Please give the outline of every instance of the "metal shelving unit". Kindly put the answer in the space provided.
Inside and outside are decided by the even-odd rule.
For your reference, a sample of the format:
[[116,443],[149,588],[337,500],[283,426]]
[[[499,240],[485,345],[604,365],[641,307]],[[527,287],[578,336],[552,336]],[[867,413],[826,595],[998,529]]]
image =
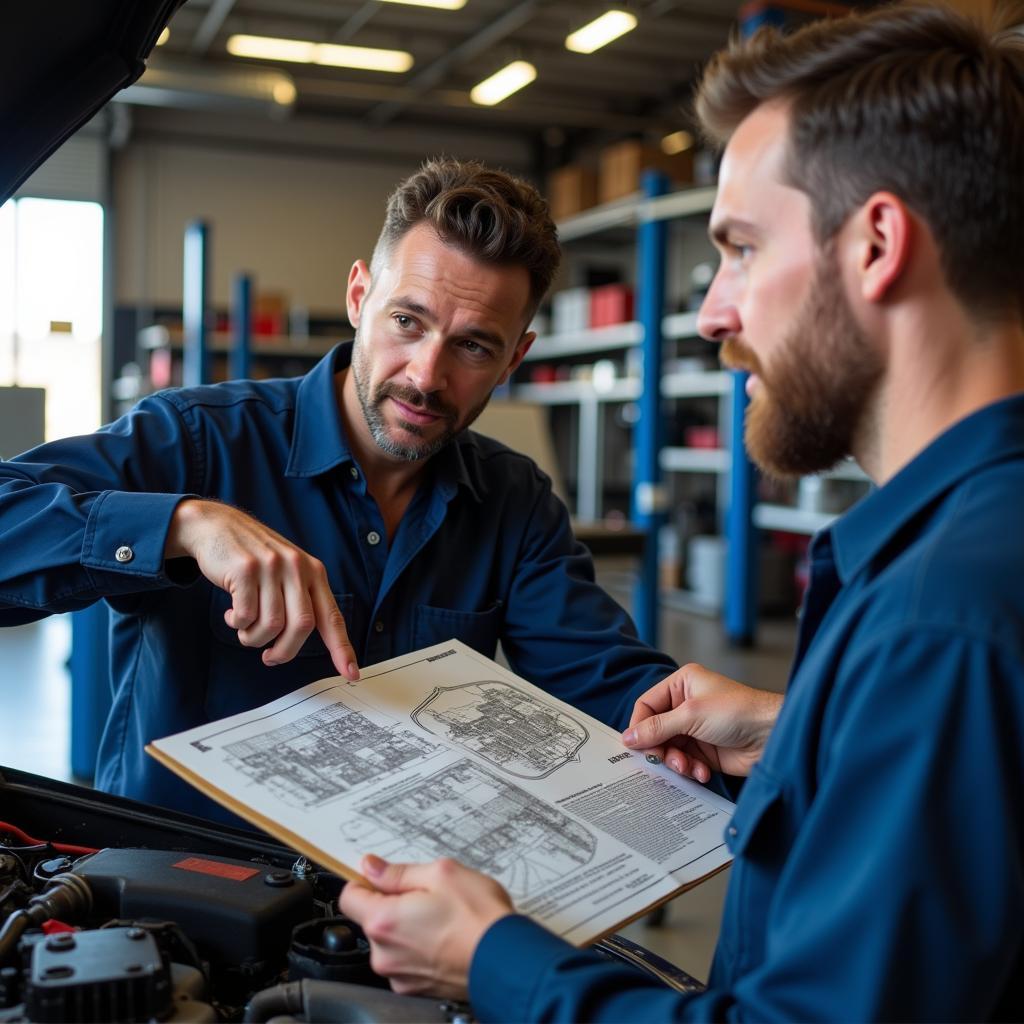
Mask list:
[[578,215],[559,223],[559,237],[564,243],[613,231],[637,245],[640,265],[637,277],[637,321],[537,339],[526,359],[535,360],[594,355],[640,347],[645,377],[625,377],[607,381],[574,380],[517,385],[514,390],[516,398],[544,405],[575,406],[578,410],[577,452],[577,518],[584,521],[598,518],[603,480],[604,425],[603,406],[616,402],[638,402],[641,415],[633,430],[634,472],[631,519],[647,535],[635,606],[638,628],[646,640],[656,644],[659,597],[658,533],[669,509],[663,474],[698,473],[717,476],[722,497],[735,461],[748,465],[741,438],[727,449],[666,446],[662,435],[665,400],[710,397],[719,398],[719,426],[729,428],[735,386],[732,373],[721,371],[662,373],[662,341],[697,337],[697,313],[664,314],[667,222],[685,217],[706,216],[712,208],[716,190],[712,187],[665,193],[667,182],[661,174],[647,173],[643,193]]
[[[293,338],[286,336],[268,336],[260,337],[253,345],[250,341],[251,353],[259,356],[282,357],[302,357],[319,358],[326,354],[338,341],[334,338]],[[152,325],[140,330],[137,335],[138,346],[145,351],[166,348],[176,351],[183,350],[184,340],[181,331],[162,325]],[[232,332],[213,332],[208,335],[208,352],[226,354],[234,353],[238,347],[237,339]]]
[[[710,214],[716,191],[712,186],[663,194],[665,180],[654,174],[645,179],[646,192],[583,213],[559,223],[559,239],[569,242],[601,235],[638,247],[640,262],[637,290],[637,321],[537,339],[526,359],[535,360],[599,355],[641,347],[649,383],[630,376],[607,382],[576,380],[516,386],[516,397],[542,405],[575,405],[579,411],[577,446],[577,517],[582,520],[597,518],[602,487],[603,405],[616,402],[639,402],[642,414],[634,429],[634,522],[646,531],[646,550],[638,593],[638,625],[644,638],[656,644],[656,611],[658,599],[657,526],[666,511],[661,473],[703,473],[717,475],[728,550],[723,621],[727,636],[736,643],[752,643],[756,622],[757,592],[757,528],[810,535],[830,525],[838,515],[755,501],[756,476],[743,445],[743,419],[746,408],[745,373],[718,371],[666,374],[657,379],[662,341],[697,337],[697,313],[691,312],[664,315],[662,299],[665,283],[665,222]],[[665,400],[718,396],[719,426],[727,447],[708,449],[664,445],[660,434]],[[867,476],[850,461],[822,475],[826,479],[868,482]],[[662,594],[665,604],[693,606],[692,595],[681,592]]]

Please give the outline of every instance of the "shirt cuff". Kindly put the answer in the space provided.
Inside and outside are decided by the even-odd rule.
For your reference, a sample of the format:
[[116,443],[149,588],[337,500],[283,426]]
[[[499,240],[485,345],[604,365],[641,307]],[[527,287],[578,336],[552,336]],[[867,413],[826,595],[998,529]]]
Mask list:
[[148,580],[160,583],[186,584],[194,581],[199,571],[182,573],[179,565],[172,576],[168,576],[164,551],[172,517],[177,506],[192,495],[105,491],[93,504],[86,526],[80,563],[89,571],[112,572],[136,580]]
[[469,972],[469,995],[475,1018],[483,1022],[498,1021],[525,1021],[533,1018],[530,1009],[533,993],[553,964],[567,953],[577,952],[574,947],[525,916],[509,915],[494,923],[485,933],[476,948]]

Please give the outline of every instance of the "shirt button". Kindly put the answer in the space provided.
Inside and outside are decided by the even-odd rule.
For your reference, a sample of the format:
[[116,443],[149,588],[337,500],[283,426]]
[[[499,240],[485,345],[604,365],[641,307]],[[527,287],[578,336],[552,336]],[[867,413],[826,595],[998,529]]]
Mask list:
[[356,467],[352,466],[350,469],[350,474],[353,479],[358,479],[359,475],[359,471]]
[[131,547],[123,544],[122,546],[118,547],[115,553],[115,559],[120,563],[126,563],[131,561],[134,557],[134,553]]
[[728,833],[730,837],[735,838],[738,836],[738,829],[734,826],[729,826]]
[[383,621],[379,620],[374,624],[374,629],[378,634],[383,632],[385,627]]
[[370,531],[366,537],[367,543],[373,546],[377,545],[380,541],[381,537],[379,533],[375,531]]

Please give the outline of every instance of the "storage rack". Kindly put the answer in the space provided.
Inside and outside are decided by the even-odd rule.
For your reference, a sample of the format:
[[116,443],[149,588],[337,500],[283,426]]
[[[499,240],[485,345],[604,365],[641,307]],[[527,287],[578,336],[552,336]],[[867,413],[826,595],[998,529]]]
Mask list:
[[[752,480],[737,493],[737,482],[752,473],[742,442],[742,430],[735,429],[736,407],[741,421],[745,406],[744,375],[721,370],[661,375],[663,341],[697,337],[696,313],[664,314],[667,254],[667,224],[672,220],[709,215],[715,198],[714,186],[668,193],[665,175],[647,171],[642,194],[584,212],[558,224],[562,243],[595,236],[613,229],[634,229],[639,261],[636,289],[637,321],[537,339],[526,358],[527,362],[641,348],[644,379],[627,377],[602,385],[584,381],[520,384],[513,389],[516,397],[543,405],[576,405],[580,416],[577,434],[577,518],[584,521],[598,518],[602,490],[603,406],[610,402],[639,402],[640,415],[633,432],[634,472],[630,518],[645,534],[644,556],[635,595],[634,613],[641,636],[656,646],[658,637],[659,578],[658,535],[668,509],[663,474],[699,472],[719,475],[727,509],[728,576],[723,613],[727,632],[735,642],[750,642],[754,627]],[[719,397],[719,420],[726,446],[709,450],[663,444],[664,402],[670,398]]]
[[[645,533],[645,552],[634,602],[638,628],[643,638],[656,646],[659,596],[658,531],[666,511],[662,473],[710,473],[719,476],[719,502],[725,509],[723,532],[727,543],[723,625],[729,641],[743,646],[753,642],[756,628],[758,529],[810,535],[829,525],[837,515],[755,500],[756,474],[743,445],[743,419],[747,404],[745,372],[717,371],[660,374],[662,341],[697,338],[696,312],[664,314],[667,238],[663,229],[669,221],[709,215],[717,189],[708,186],[665,194],[665,177],[648,171],[643,180],[644,193],[581,213],[558,224],[560,241],[570,242],[625,228],[635,230],[639,259],[636,290],[637,321],[537,338],[524,362],[601,354],[639,347],[649,376],[646,382],[630,376],[603,384],[578,380],[516,384],[513,394],[520,399],[548,406],[576,406],[579,418],[576,446],[576,518],[583,522],[599,518],[603,488],[604,406],[609,403],[640,402],[641,416],[633,431],[634,466],[632,519]],[[718,396],[721,448],[708,450],[662,444],[663,405],[668,399]],[[850,462],[822,476],[834,479],[868,481],[860,468]]]

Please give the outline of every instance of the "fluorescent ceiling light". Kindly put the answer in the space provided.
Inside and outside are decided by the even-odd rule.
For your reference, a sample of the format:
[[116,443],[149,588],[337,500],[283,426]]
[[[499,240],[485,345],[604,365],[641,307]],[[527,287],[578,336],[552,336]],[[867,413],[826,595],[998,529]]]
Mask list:
[[165,44],[168,40],[170,36],[170,32],[169,27],[164,27],[157,40],[156,45],[161,46]]
[[449,10],[458,10],[465,6],[466,0],[382,0],[382,2],[398,3],[413,6],[418,6]]
[[693,136],[688,132],[684,130],[681,130],[665,135],[661,141],[661,149],[668,155],[676,155],[692,148],[694,141]]
[[411,54],[404,51],[379,49],[335,44],[318,44],[315,63],[322,65],[401,73],[412,67],[413,59]]
[[492,106],[499,103],[510,95],[532,82],[537,76],[536,68],[529,62],[517,59],[474,87],[470,93],[471,100],[477,104]]
[[405,51],[389,50],[268,37],[244,35],[235,35],[228,38],[227,51],[235,56],[381,71],[399,73],[409,70],[413,63],[413,56]]
[[593,21],[570,34],[565,41],[566,48],[572,51],[587,54],[591,53],[633,29],[637,23],[637,18],[630,12],[619,10],[610,10]]
[[316,44],[312,42],[279,38],[245,35],[232,35],[227,42],[227,51],[236,56],[303,63],[314,63]]

